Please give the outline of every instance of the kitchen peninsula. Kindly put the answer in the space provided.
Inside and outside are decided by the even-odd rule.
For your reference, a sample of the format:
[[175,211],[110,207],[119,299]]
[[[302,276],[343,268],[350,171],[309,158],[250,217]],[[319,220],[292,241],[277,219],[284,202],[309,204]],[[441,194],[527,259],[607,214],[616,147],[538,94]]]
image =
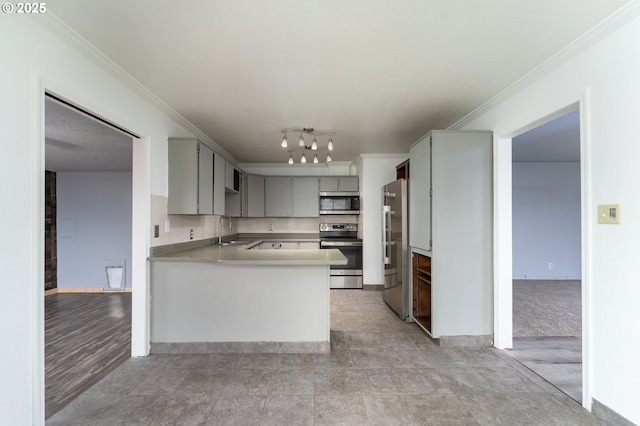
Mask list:
[[157,353],[237,351],[268,352],[329,352],[329,268],[332,264],[343,265],[348,262],[338,249],[280,249],[272,250],[258,249],[264,241],[255,240],[239,246],[214,244],[213,241],[184,243],[170,249],[156,248],[149,259],[151,283],[151,351]]

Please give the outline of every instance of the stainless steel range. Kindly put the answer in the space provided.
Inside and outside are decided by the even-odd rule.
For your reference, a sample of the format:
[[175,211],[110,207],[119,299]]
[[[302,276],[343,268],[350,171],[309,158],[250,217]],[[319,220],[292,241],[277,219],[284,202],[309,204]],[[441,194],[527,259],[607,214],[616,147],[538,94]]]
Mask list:
[[330,288],[339,289],[349,288],[350,289],[359,289],[363,288],[362,269],[362,239],[357,237],[358,225],[351,223],[347,224],[343,223],[324,223],[320,225],[320,245],[321,249],[338,249],[347,259],[347,265],[332,265],[330,268]]

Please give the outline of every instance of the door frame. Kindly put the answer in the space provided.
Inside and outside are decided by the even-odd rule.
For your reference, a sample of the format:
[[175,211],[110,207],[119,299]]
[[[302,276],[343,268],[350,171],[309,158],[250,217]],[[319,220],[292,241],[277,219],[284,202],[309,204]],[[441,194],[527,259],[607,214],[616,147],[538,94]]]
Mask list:
[[591,271],[590,262],[592,226],[593,213],[588,209],[591,205],[589,149],[589,92],[588,87],[580,97],[564,107],[543,116],[525,126],[494,134],[494,318],[494,347],[501,349],[509,349],[513,347],[512,328],[512,281],[513,277],[512,262],[512,138],[578,108],[580,116],[581,227],[581,264],[582,284],[581,288],[582,310],[582,406],[591,411],[592,390],[592,351],[590,335],[592,325],[590,294]]
[[[97,111],[98,104],[35,73],[32,88],[32,123],[31,146],[33,154],[33,163],[32,176],[34,187],[32,203],[33,216],[32,229],[32,243],[37,251],[31,255],[36,278],[32,289],[31,306],[34,315],[31,323],[32,349],[32,417],[36,423],[44,424],[45,402],[45,373],[44,358],[45,348],[44,335],[44,237],[45,205],[44,201],[45,185],[45,93],[49,92],[89,112]],[[150,137],[142,137],[138,139],[132,138],[133,143],[132,174],[132,308],[132,332],[131,357],[145,356],[149,354],[150,331],[149,304],[149,276],[147,264],[150,242],[150,230],[147,225],[150,214]],[[134,134],[140,134],[123,126],[119,126]]]

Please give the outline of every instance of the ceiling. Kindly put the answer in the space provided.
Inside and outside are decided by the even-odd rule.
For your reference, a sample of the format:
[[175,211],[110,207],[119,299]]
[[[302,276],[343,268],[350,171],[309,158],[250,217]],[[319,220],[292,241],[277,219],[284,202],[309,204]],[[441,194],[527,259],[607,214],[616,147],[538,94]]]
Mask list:
[[132,171],[132,138],[90,117],[47,97],[45,101],[45,170],[60,172],[83,171]]
[[580,162],[580,117],[579,110],[573,111],[517,136],[512,139],[512,161],[517,162]]
[[333,160],[355,161],[359,154],[406,153],[413,142],[432,129],[445,129],[553,55],[628,1],[624,0],[480,0],[406,0],[399,2],[376,0],[327,0],[321,1],[277,0],[205,1],[51,0],[46,7],[240,162],[285,163],[288,157],[280,145],[282,128],[312,127],[320,131],[335,131]]

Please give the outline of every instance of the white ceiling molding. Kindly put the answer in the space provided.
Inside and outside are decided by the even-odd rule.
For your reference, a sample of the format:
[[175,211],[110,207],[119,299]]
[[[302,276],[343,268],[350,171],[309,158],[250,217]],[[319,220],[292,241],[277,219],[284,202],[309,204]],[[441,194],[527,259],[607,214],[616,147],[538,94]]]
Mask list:
[[480,106],[453,124],[448,129],[455,130],[464,128],[464,126],[494,107],[555,70],[628,22],[640,16],[640,0],[632,0],[586,33],[559,51],[541,64]]
[[393,159],[391,158],[405,159],[408,157],[409,153],[399,153],[395,154],[361,154],[360,156],[361,158],[372,159]]
[[205,134],[201,131],[124,70],[56,16],[49,11],[45,14],[33,14],[29,15],[45,28],[55,35],[72,48],[81,54],[150,103],[163,113],[180,124],[195,135],[199,140],[207,145],[216,152],[235,165],[237,165],[237,160]]

